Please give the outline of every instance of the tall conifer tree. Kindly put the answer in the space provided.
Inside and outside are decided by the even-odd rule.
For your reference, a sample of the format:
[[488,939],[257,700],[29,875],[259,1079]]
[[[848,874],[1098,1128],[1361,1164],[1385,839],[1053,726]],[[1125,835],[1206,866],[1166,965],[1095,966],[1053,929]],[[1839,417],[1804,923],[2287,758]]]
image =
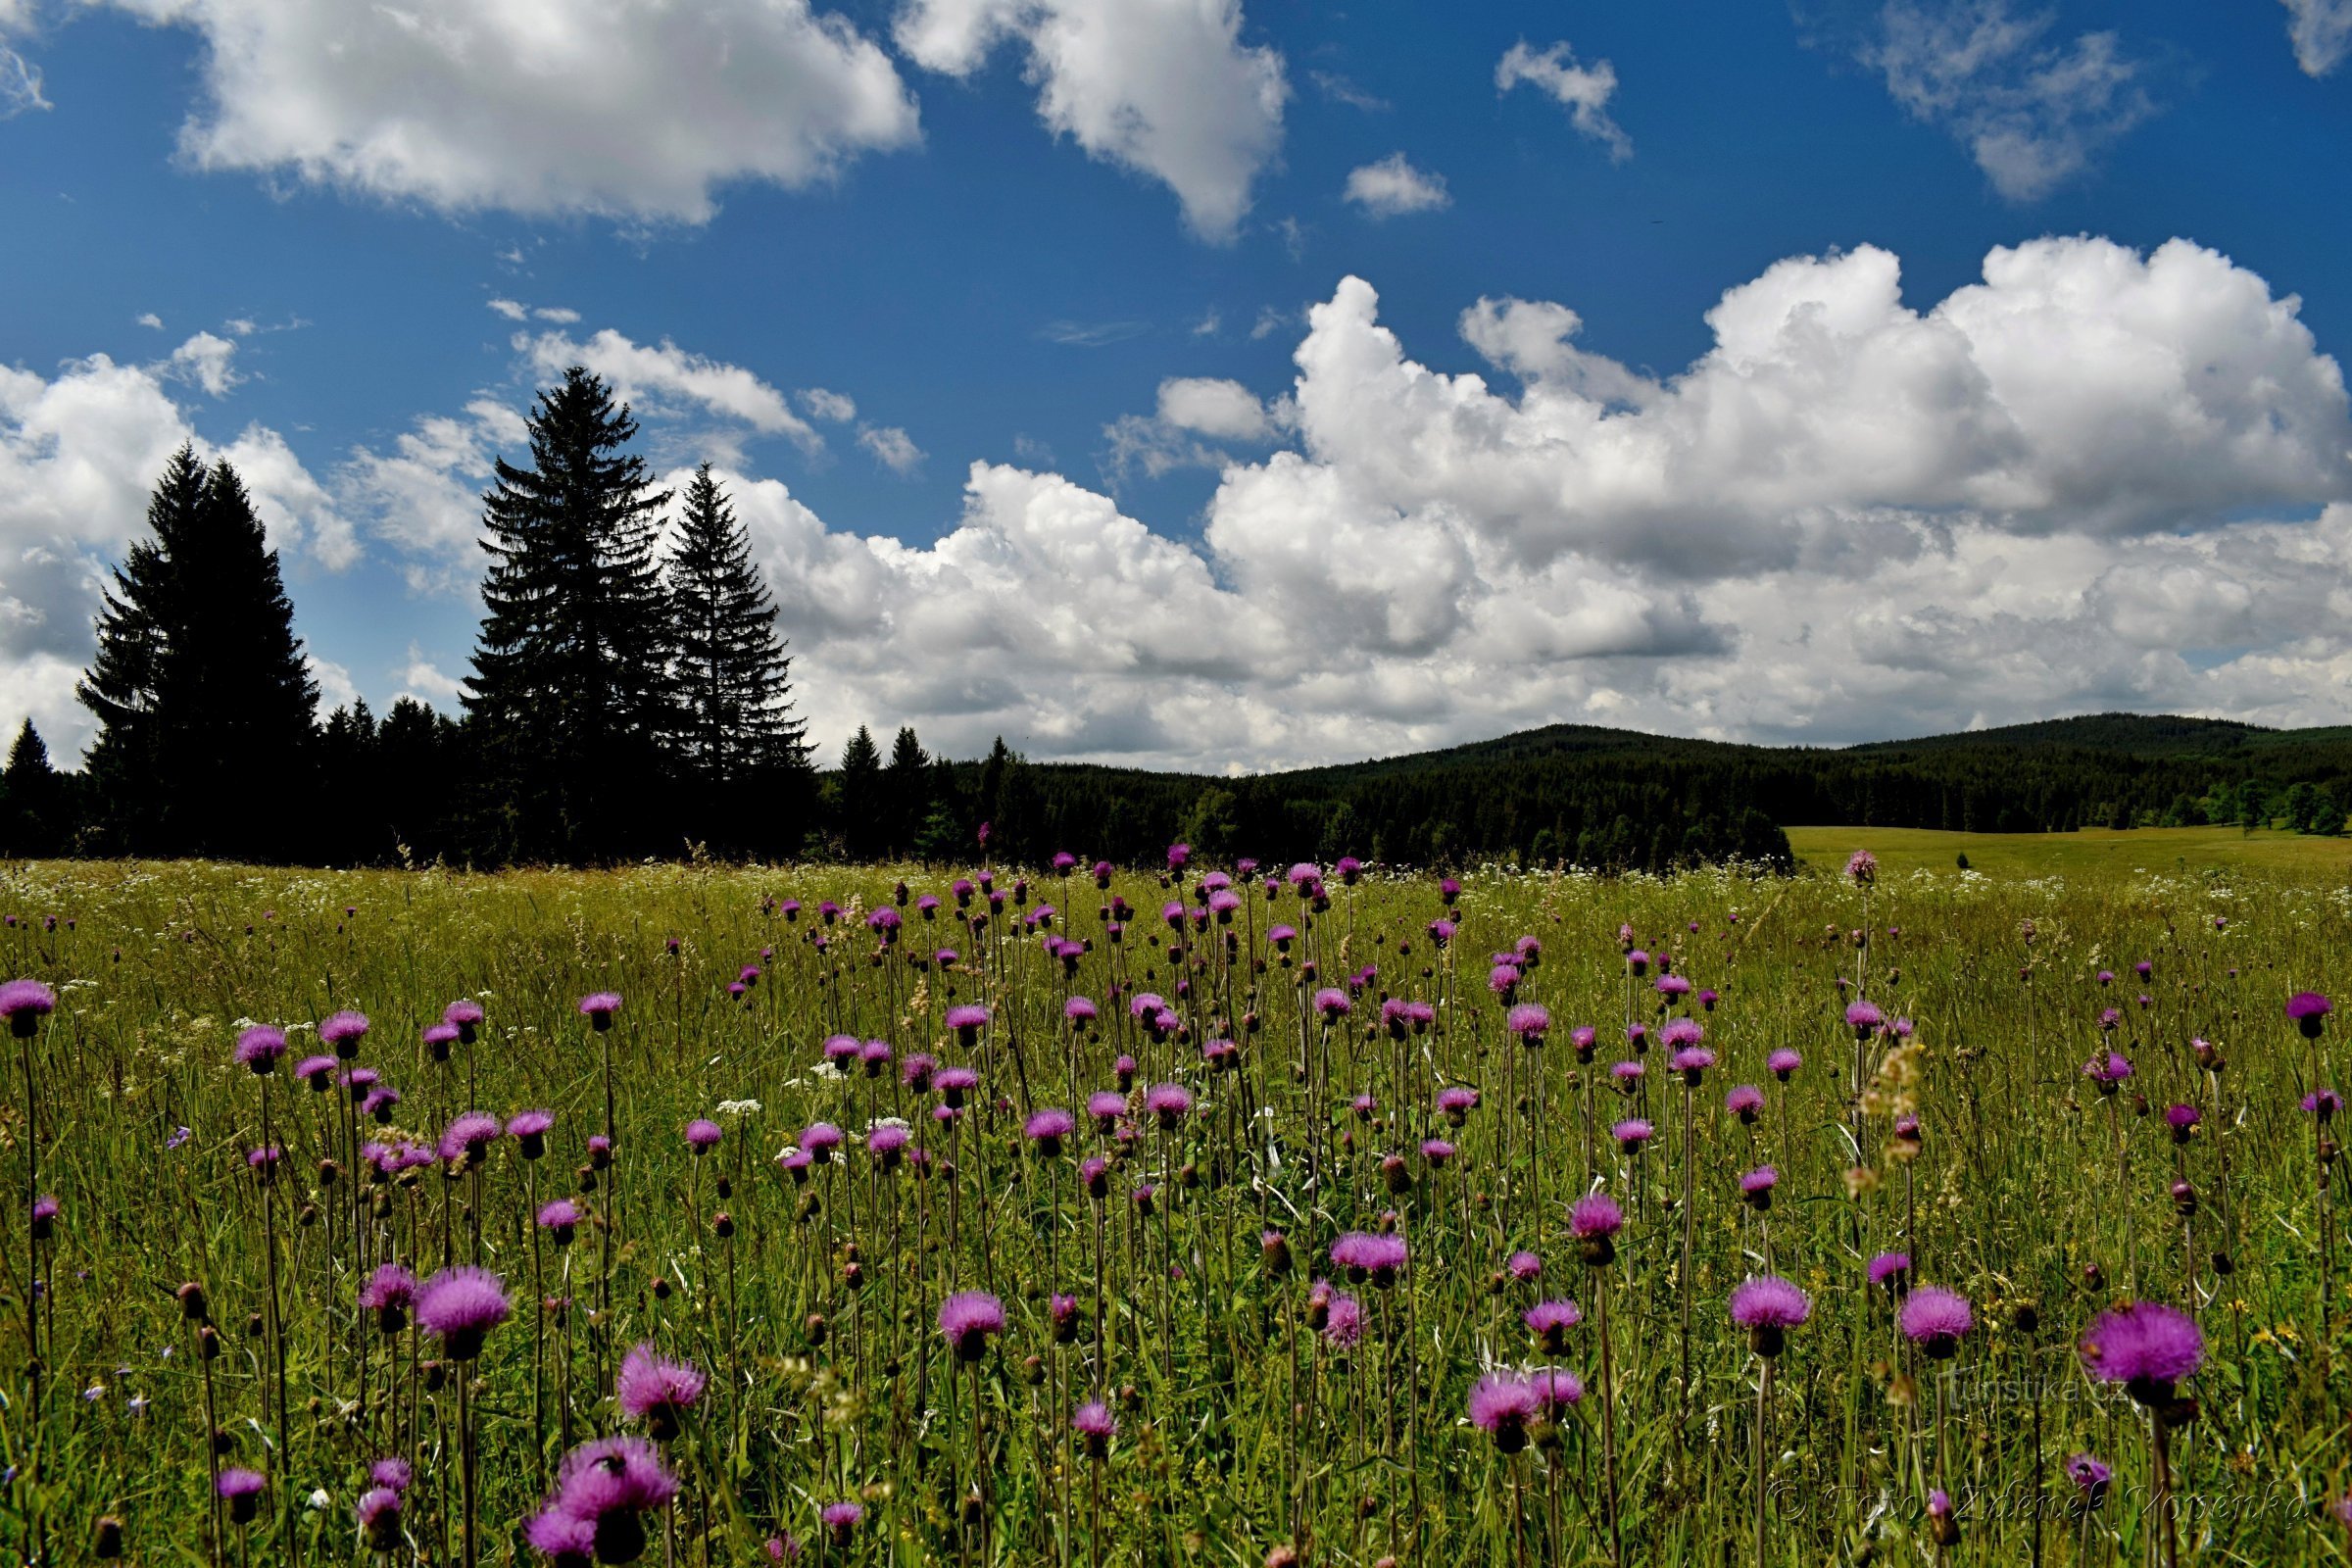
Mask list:
[[781,841],[798,848],[808,769],[803,723],[793,716],[789,680],[790,660],[775,630],[777,611],[752,560],[750,539],[706,462],[686,488],[665,578],[672,620],[673,677],[676,689],[675,743],[678,760],[691,785],[695,838],[736,848]]
[[224,460],[207,470],[188,446],[169,464],[148,507],[149,538],[133,543],[103,599],[97,655],[76,693],[101,722],[87,771],[100,803],[100,823],[112,848],[139,853],[276,858],[308,852],[305,813],[288,806],[309,801],[318,692],[296,638],[277,558],[239,476]]
[[662,741],[670,724],[666,604],[655,552],[660,514],[670,495],[657,490],[641,456],[625,451],[638,426],[599,375],[572,366],[560,385],[542,393],[527,422],[531,466],[522,468],[500,459],[485,502],[485,549],[493,560],[482,588],[486,611],[464,702],[474,721],[494,850],[524,858],[590,859],[673,846],[661,813],[668,768]]

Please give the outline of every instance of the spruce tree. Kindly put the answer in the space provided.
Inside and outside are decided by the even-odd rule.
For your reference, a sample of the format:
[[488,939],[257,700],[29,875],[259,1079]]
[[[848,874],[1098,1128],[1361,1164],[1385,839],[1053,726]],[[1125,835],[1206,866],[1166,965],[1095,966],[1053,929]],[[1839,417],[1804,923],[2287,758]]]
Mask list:
[[882,793],[885,808],[887,852],[895,856],[908,852],[929,816],[929,759],[911,726],[902,726],[895,739],[893,750],[882,779]]
[[877,856],[882,846],[882,767],[879,752],[868,728],[862,724],[843,749],[836,804],[841,834],[846,851],[853,858],[865,859]]
[[27,858],[59,854],[70,845],[66,779],[53,767],[45,743],[29,717],[24,718],[0,772],[0,856]]
[[667,768],[662,743],[668,724],[667,611],[655,551],[660,514],[670,494],[655,490],[643,458],[625,450],[638,426],[600,377],[573,366],[559,386],[542,393],[527,422],[531,466],[522,468],[500,459],[484,501],[485,550],[493,560],[482,588],[486,611],[464,702],[474,720],[494,852],[528,858],[590,859],[670,846],[660,813]]
[[145,854],[282,858],[306,851],[304,814],[287,804],[309,801],[318,694],[294,632],[279,564],[240,478],[224,460],[207,470],[187,446],[172,458],[149,502],[150,538],[134,543],[103,598],[97,656],[76,691],[101,723],[88,770],[111,848]]
[[[665,578],[671,616],[672,677],[676,688],[675,742],[678,760],[692,787],[692,836],[733,847],[800,836],[798,776],[808,771],[803,725],[791,711],[788,657],[775,629],[777,611],[752,561],[750,539],[706,462],[687,487]],[[778,806],[786,807],[787,823],[774,821]]]

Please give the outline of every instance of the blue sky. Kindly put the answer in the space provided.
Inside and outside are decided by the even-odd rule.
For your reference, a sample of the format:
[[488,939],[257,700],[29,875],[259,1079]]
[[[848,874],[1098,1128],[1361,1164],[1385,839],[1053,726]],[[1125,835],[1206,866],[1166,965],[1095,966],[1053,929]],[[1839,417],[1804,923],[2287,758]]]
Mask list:
[[68,753],[88,734],[70,694],[98,574],[130,537],[157,454],[189,435],[253,469],[329,692],[452,702],[477,615],[466,501],[536,385],[572,356],[619,371],[664,468],[711,457],[734,482],[801,656],[802,700],[829,750],[848,725],[908,723],[957,753],[1001,731],[1033,753],[1248,767],[1436,745],[1558,718],[1771,740],[1861,738],[2114,706],[2340,722],[2352,664],[2328,580],[2352,549],[2352,435],[2336,360],[2352,340],[2351,3],[1488,6],[1234,4],[1224,0],[926,0],[810,8],[797,0],[710,0],[689,27],[617,0],[606,37],[555,0],[422,0],[405,12],[242,0],[0,1],[0,724],[30,712]]

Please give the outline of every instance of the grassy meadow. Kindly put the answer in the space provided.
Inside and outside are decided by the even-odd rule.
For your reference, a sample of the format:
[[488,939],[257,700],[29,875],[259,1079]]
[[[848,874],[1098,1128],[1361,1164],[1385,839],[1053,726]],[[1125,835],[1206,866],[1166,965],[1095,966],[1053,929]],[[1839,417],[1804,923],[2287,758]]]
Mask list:
[[1956,870],[1958,856],[1966,855],[1970,869],[1988,875],[2020,877],[2260,871],[2332,878],[2352,884],[2352,839],[2225,826],[2118,830],[2090,827],[2067,833],[1971,833],[1927,829],[1838,826],[1787,828],[1789,845],[1801,865],[1825,871],[1840,870],[1853,851],[1867,848],[1887,870]]
[[[2343,1080],[2338,1019],[2306,1038],[2286,1004],[2352,979],[2352,896],[2262,835],[1966,838],[1979,877],[1951,873],[1952,834],[1792,831],[1812,869],[1793,878],[1464,873],[1457,897],[1424,875],[1093,875],[904,869],[652,867],[597,873],[310,872],[197,864],[38,863],[0,869],[0,976],[50,987],[54,1011],[19,1013],[0,1098],[0,1158],[13,1194],[0,1255],[0,1561],[172,1564],[828,1564],[2344,1563],[2352,1454],[2341,1167],[2307,1095]],[[2137,1298],[2191,1317],[2202,1355],[2129,1389],[2091,1375],[2123,1352],[2097,1315]],[[1734,1290],[1767,1275],[1795,1288],[1769,1321],[1734,1322]],[[1965,1298],[1936,1322],[1896,1319],[1903,1280]],[[236,1059],[257,1025],[287,1037],[268,1073]],[[394,1313],[361,1300],[402,1269],[422,1291]],[[1840,874],[1863,844],[1883,862],[1870,886]],[[580,1001],[618,997],[601,1031]]]

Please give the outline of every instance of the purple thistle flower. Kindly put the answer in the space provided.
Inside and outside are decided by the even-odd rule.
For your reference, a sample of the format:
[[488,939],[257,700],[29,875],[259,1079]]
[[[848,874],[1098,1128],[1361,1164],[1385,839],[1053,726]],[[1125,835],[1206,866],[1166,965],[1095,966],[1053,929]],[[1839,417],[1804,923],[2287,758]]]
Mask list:
[[706,1118],[697,1118],[689,1123],[684,1131],[684,1140],[695,1154],[701,1155],[719,1145],[723,1136],[721,1128],[714,1122]]
[[2079,1342],[2079,1353],[2085,1372],[2096,1381],[2123,1384],[2137,1402],[2150,1405],[2169,1403],[2176,1383],[2193,1374],[2203,1362],[2203,1338],[2194,1320],[2180,1310],[2158,1302],[2138,1300],[2095,1317]]
[[1859,1035],[1866,1036],[1884,1024],[1884,1014],[1876,1004],[1865,1000],[1858,1000],[1848,1004],[1844,1012],[1845,1022]]
[[484,1018],[484,1010],[478,1003],[469,999],[461,999],[448,1004],[443,1011],[442,1021],[458,1028],[461,1038],[469,1044]]
[[569,1245],[576,1227],[582,1222],[583,1216],[577,1204],[568,1199],[556,1199],[542,1205],[535,1216],[537,1225],[551,1234],[551,1238],[559,1248]]
[[1792,1283],[1779,1276],[1751,1276],[1734,1289],[1730,1300],[1730,1315],[1735,1323],[1749,1330],[1751,1350],[1768,1359],[1778,1355],[1783,1348],[1786,1330],[1801,1325],[1809,1318],[1811,1301],[1804,1292]]
[[539,1157],[544,1152],[544,1139],[552,1129],[555,1119],[553,1113],[544,1109],[525,1109],[514,1114],[508,1123],[506,1132],[517,1142],[521,1155],[526,1159]]
[[2331,1011],[2331,1005],[2328,998],[2318,993],[2306,991],[2297,993],[2290,997],[2285,1007],[2286,1015],[2304,1037],[2317,1040],[2321,1036],[2325,1017]]
[[454,1117],[440,1140],[438,1153],[444,1161],[477,1162],[483,1158],[490,1144],[500,1136],[502,1129],[496,1117],[482,1111],[467,1111]]
[[358,1298],[359,1308],[375,1314],[378,1331],[386,1335],[398,1334],[406,1327],[409,1312],[416,1299],[418,1288],[416,1278],[409,1270],[397,1264],[388,1262],[378,1266],[361,1288]]
[[1330,1254],[1334,1264],[1346,1268],[1352,1282],[1368,1278],[1375,1286],[1385,1290],[1391,1288],[1408,1260],[1408,1247],[1402,1236],[1381,1233],[1350,1232],[1345,1234],[1333,1244]]
[[1540,1301],[1523,1315],[1523,1322],[1539,1342],[1547,1354],[1557,1355],[1565,1349],[1566,1331],[1583,1320],[1581,1309],[1574,1300],[1562,1298]]
[[941,1332],[961,1361],[970,1362],[978,1361],[985,1352],[987,1339],[1005,1331],[1005,1314],[998,1297],[984,1292],[966,1291],[953,1294],[942,1302],[938,1316]]
[[1909,1293],[1896,1318],[1900,1333],[1922,1348],[1925,1354],[1934,1359],[1947,1359],[1974,1325],[1971,1303],[1958,1294],[1938,1286],[1920,1286]]
[[403,1504],[400,1493],[390,1488],[376,1487],[364,1493],[355,1503],[355,1518],[362,1536],[371,1549],[378,1552],[389,1552],[397,1549],[401,1540],[401,1515]]
[[2314,1115],[2324,1124],[2329,1121],[2342,1107],[2341,1096],[2331,1088],[2321,1088],[2306,1096],[2300,1103],[2303,1110]]
[[1156,1117],[1163,1128],[1173,1128],[1193,1107],[1193,1097],[1182,1085],[1171,1083],[1153,1085],[1147,1093],[1144,1102],[1146,1110]]
[[1541,1369],[1529,1374],[1529,1383],[1553,1415],[1580,1402],[1585,1394],[1584,1384],[1575,1373],[1557,1369]]
[[54,1011],[57,1001],[54,991],[46,985],[30,979],[19,979],[0,984],[0,1018],[5,1020],[13,1037],[21,1040],[32,1038],[41,1018]]
[[1716,1063],[1715,1054],[1707,1048],[1692,1046],[1676,1051],[1669,1061],[1670,1068],[1681,1075],[1688,1086],[1697,1088],[1705,1071]]
[[1073,996],[1066,1001],[1063,1007],[1064,1018],[1074,1023],[1083,1023],[1095,1021],[1099,1015],[1096,1004],[1084,996]]
[[423,1285],[416,1297],[416,1317],[421,1330],[443,1341],[448,1355],[459,1361],[469,1361],[479,1355],[490,1330],[507,1320],[512,1306],[499,1278],[485,1269],[466,1264],[442,1269]]
[[1532,1003],[1521,1003],[1511,1007],[1506,1014],[1506,1028],[1528,1045],[1540,1045],[1550,1027],[1550,1014],[1543,1005]]
[[599,1032],[611,1029],[614,1014],[622,1007],[622,998],[618,993],[599,992],[583,997],[577,1004],[579,1013],[588,1018],[593,1028]]
[[819,1512],[820,1525],[831,1535],[836,1546],[847,1546],[850,1537],[863,1520],[864,1512],[862,1505],[853,1500],[843,1499],[826,1504]]
[[666,1505],[677,1495],[678,1482],[662,1464],[658,1448],[642,1438],[614,1437],[582,1444],[565,1456],[558,1475],[553,1499],[526,1530],[533,1544],[560,1561],[584,1539],[589,1549],[577,1560],[611,1564],[630,1563],[644,1552],[648,1539],[641,1514]]
[[940,1094],[946,1105],[958,1108],[963,1104],[965,1096],[977,1090],[979,1079],[977,1071],[968,1067],[946,1067],[933,1074],[933,1086]]
[[1433,1168],[1443,1168],[1457,1152],[1456,1145],[1442,1139],[1432,1138],[1422,1142],[1421,1151],[1424,1157]]
[[277,1061],[286,1054],[287,1042],[282,1031],[268,1025],[256,1025],[246,1029],[238,1036],[234,1050],[234,1059],[257,1074],[268,1074],[273,1071]]
[[1079,1406],[1072,1416],[1072,1428],[1079,1435],[1090,1458],[1099,1458],[1106,1456],[1109,1440],[1116,1431],[1116,1421],[1106,1404],[1097,1399]]
[[801,1148],[809,1154],[814,1162],[823,1163],[831,1159],[844,1143],[844,1135],[838,1126],[821,1121],[805,1128],[800,1137]]
[[1878,868],[1877,858],[1867,850],[1858,850],[1849,858],[1844,874],[1857,885],[1867,885],[1875,881]]
[[1765,1206],[1755,1201],[1761,1197],[1767,1199],[1778,1184],[1778,1172],[1772,1165],[1763,1165],[1741,1174],[1739,1184],[1742,1197],[1758,1206]]
[[967,1004],[949,1008],[944,1019],[946,1027],[956,1031],[962,1044],[968,1049],[976,1037],[979,1030],[990,1022],[989,1008],[979,1004]]
[[[370,1030],[369,1020],[360,1012],[346,1009],[335,1012],[319,1022],[317,1033],[322,1043],[337,1048],[337,1054],[346,1057],[356,1054],[357,1045]],[[349,1051],[341,1049],[347,1044],[354,1048]]]
[[1350,1000],[1345,991],[1335,988],[1325,988],[1317,991],[1313,999],[1313,1008],[1328,1025],[1351,1010]]
[[331,1055],[316,1054],[302,1059],[294,1068],[294,1076],[307,1080],[314,1091],[323,1092],[332,1087],[333,1077],[338,1065],[337,1058]]
[[249,1524],[257,1515],[260,1495],[267,1486],[266,1477],[255,1471],[241,1466],[221,1470],[215,1484],[216,1494],[228,1503],[231,1521],[240,1525]]
[[1541,1260],[1536,1253],[1524,1249],[1511,1252],[1505,1262],[1505,1271],[1512,1280],[1522,1283],[1532,1282],[1541,1276],[1543,1269]]
[[1768,1069],[1781,1082],[1787,1082],[1792,1074],[1802,1067],[1802,1055],[1793,1050],[1780,1049],[1773,1052],[1768,1055],[1766,1063]]
[[1660,1049],[1675,1053],[1699,1045],[1704,1037],[1704,1028],[1694,1020],[1687,1017],[1675,1017],[1666,1021],[1658,1031],[1656,1042]]
[[1499,1453],[1515,1454],[1526,1446],[1528,1425],[1542,1415],[1544,1401],[1531,1382],[1509,1373],[1491,1373],[1479,1379],[1468,1396],[1468,1416],[1473,1424],[1491,1435]]
[[2113,1476],[2112,1468],[2086,1451],[2078,1451],[2066,1460],[2064,1470],[2072,1484],[2082,1493],[2086,1503],[2095,1509],[2103,1501]]
[[1615,1200],[1604,1194],[1594,1193],[1579,1198],[1571,1206],[1569,1215],[1571,1235],[1580,1241],[1613,1238],[1622,1228],[1624,1223],[1623,1209]]
[[2083,1076],[2090,1078],[2102,1094],[2113,1094],[2120,1083],[2133,1076],[2133,1065],[2120,1054],[2108,1052],[2093,1055],[2081,1069]]
[[414,1476],[413,1468],[407,1460],[394,1456],[387,1456],[376,1460],[370,1465],[369,1476],[373,1485],[397,1492],[405,1492],[413,1484]]
[[917,1093],[926,1092],[930,1087],[937,1065],[935,1058],[928,1054],[916,1053],[903,1058],[900,1065],[901,1082],[907,1088]]
[[1761,1112],[1765,1103],[1762,1090],[1752,1085],[1735,1086],[1727,1095],[1725,1104],[1727,1112],[1736,1116],[1745,1123],[1752,1123]]
[[1075,1133],[1076,1121],[1067,1110],[1050,1107],[1037,1110],[1027,1117],[1024,1126],[1024,1136],[1036,1146],[1039,1153],[1049,1157],[1059,1155],[1064,1141]]
[[1868,1263],[1866,1272],[1869,1285],[1886,1287],[1890,1293],[1899,1294],[1907,1288],[1912,1264],[1908,1253],[1891,1251],[1877,1254]]
[[1477,1107],[1480,1102],[1480,1094],[1476,1089],[1458,1086],[1442,1089],[1436,1097],[1436,1108],[1452,1125],[1459,1126],[1465,1123],[1468,1111]]
[[628,1419],[645,1423],[656,1442],[669,1441],[679,1434],[682,1416],[698,1402],[707,1385],[704,1375],[693,1366],[658,1355],[650,1343],[641,1343],[624,1355],[617,1372],[615,1386],[617,1404]]
[[1363,1312],[1360,1302],[1345,1292],[1333,1292],[1330,1296],[1322,1333],[1327,1343],[1342,1352],[1351,1349],[1360,1342],[1363,1330]]
[[1610,1130],[1610,1136],[1626,1153],[1638,1153],[1654,1136],[1654,1127],[1649,1121],[1640,1118],[1628,1118],[1615,1123]]
[[1645,1077],[1645,1064],[1638,1060],[1628,1059],[1613,1063],[1610,1070],[1612,1078],[1620,1088],[1629,1089]]

